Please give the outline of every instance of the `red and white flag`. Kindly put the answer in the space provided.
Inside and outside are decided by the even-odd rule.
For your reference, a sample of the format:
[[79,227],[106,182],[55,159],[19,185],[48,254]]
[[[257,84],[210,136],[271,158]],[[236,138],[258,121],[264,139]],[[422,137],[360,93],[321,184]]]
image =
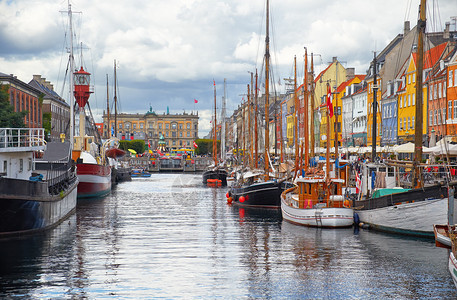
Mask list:
[[333,117],[333,107],[331,97],[331,89],[329,84],[327,84],[328,89],[327,90],[327,103],[326,103],[327,105],[330,118]]
[[196,142],[194,140],[193,144],[194,148],[198,148],[198,146]]
[[356,181],[356,192],[357,194],[360,193],[362,183],[358,173],[359,172],[355,171]]

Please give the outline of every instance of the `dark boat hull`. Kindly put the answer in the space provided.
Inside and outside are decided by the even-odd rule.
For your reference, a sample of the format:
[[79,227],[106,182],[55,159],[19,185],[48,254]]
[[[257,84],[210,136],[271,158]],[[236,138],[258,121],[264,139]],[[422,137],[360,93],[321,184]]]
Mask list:
[[221,180],[221,185],[223,186],[227,186],[227,176],[228,174],[226,170],[222,169],[219,169],[215,170],[209,170],[204,172],[203,175],[203,184],[207,184],[208,179],[214,179]]
[[[59,188],[55,194],[50,194],[48,185],[43,182],[32,182],[24,180],[19,180],[3,178],[0,181],[0,237],[27,234],[50,228],[57,225],[68,217],[75,210],[76,206],[77,187],[78,183],[77,179],[67,182]],[[11,191],[17,191],[10,194]]]
[[229,192],[229,196],[232,197],[234,204],[242,206],[250,207],[269,208],[280,209],[281,205],[281,201],[280,196],[282,192],[288,188],[294,187],[292,183],[283,181],[266,181],[268,182],[255,183],[247,186],[237,187],[232,187]]

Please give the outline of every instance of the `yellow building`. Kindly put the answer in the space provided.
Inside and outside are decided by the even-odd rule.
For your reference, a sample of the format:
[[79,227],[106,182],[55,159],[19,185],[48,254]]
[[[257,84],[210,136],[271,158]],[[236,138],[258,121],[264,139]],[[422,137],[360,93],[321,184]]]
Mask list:
[[[161,135],[164,137],[166,145],[169,149],[178,149],[184,147],[192,147],[194,139],[198,139],[198,114],[191,113],[175,114],[157,114],[151,109],[145,114],[126,114],[122,113],[117,115],[117,127],[116,136],[121,140],[140,139],[145,140],[146,144],[150,144],[152,149],[158,148],[158,142]],[[104,112],[103,119],[104,129],[115,128],[115,120],[114,115],[110,115],[110,126],[108,126],[107,116]],[[108,130],[104,135],[108,136]]]
[[[400,74],[399,78],[401,83],[401,87],[398,93],[398,119],[397,134],[399,143],[414,142],[416,114],[416,54],[412,53],[405,65],[404,71]],[[426,124],[427,120],[427,90],[425,84],[423,87],[423,124]],[[427,126],[423,126],[423,134],[427,134]]]
[[[347,71],[334,56],[332,63],[315,78],[315,107],[317,111],[320,111],[320,114],[315,112],[314,118],[315,122],[315,137],[316,143],[319,139],[319,145],[322,147],[326,147],[327,141],[323,136],[327,136],[327,108],[325,104],[326,103],[327,89],[327,84],[329,84],[331,88],[332,94],[337,91],[337,87],[347,80]],[[334,113],[338,112],[338,109],[334,109]],[[332,104],[335,108],[335,103]],[[331,131],[329,135],[332,135]]]

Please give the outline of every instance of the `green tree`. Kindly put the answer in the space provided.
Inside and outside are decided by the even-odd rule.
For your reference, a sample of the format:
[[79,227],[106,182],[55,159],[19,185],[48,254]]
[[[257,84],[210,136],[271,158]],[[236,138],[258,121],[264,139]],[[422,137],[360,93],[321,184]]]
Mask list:
[[24,117],[29,112],[25,111],[19,112],[14,112],[14,108],[10,103],[8,89],[9,91],[9,85],[4,85],[0,84],[0,127],[19,128],[24,128]]
[[145,141],[143,140],[131,140],[133,141],[125,140],[121,140],[119,144],[119,148],[125,151],[128,151],[128,149],[132,149],[136,151],[139,154],[143,153],[145,150]]
[[[197,156],[198,155],[201,155],[212,154],[213,150],[212,151],[213,144],[213,140],[211,139],[198,139],[194,141],[197,143],[198,147],[195,152]],[[217,143],[218,153],[220,150],[220,142],[218,139]]]

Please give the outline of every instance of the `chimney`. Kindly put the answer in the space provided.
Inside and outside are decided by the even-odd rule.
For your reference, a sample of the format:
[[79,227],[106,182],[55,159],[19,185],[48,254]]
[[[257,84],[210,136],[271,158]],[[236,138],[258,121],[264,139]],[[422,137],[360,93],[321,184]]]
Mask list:
[[41,75],[33,75],[33,80],[38,81],[36,82],[41,82]]
[[337,57],[333,57],[332,61],[334,64],[337,60]]
[[353,79],[355,76],[355,68],[347,68],[346,71],[346,80]]
[[443,33],[443,37],[445,40],[449,40],[450,36],[450,22],[446,22],[445,25],[445,29]]
[[404,36],[408,35],[406,34],[409,33],[410,29],[410,21],[405,21],[404,24]]

